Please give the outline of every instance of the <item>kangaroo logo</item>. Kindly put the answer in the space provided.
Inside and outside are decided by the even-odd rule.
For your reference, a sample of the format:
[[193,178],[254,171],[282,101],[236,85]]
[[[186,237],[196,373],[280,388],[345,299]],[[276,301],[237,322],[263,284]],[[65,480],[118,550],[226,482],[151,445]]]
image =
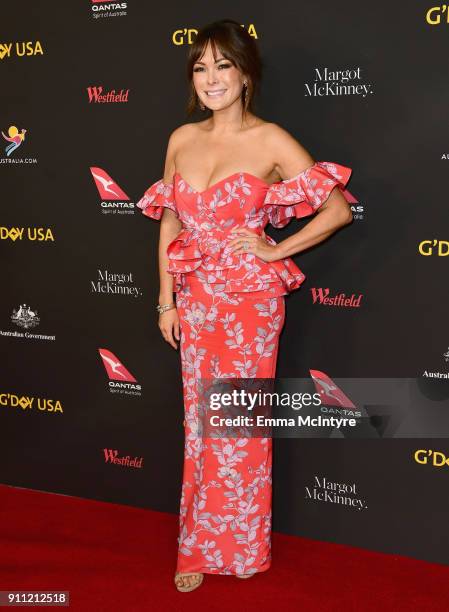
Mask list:
[[22,144],[25,138],[26,129],[22,129],[20,133],[16,126],[10,126],[8,129],[8,135],[4,135],[3,130],[1,133],[4,139],[10,143],[6,146],[5,151],[8,157],[13,153],[14,149],[15,150]]
[[107,173],[99,167],[91,167],[90,170],[101,198],[104,200],[127,200],[131,199],[127,195]]

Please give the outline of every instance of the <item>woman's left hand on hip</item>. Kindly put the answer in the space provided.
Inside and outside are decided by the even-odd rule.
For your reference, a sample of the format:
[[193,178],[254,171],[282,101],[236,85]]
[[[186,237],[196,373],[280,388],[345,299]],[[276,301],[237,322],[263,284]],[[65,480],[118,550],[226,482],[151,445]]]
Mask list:
[[[230,233],[237,238],[235,238],[229,242],[230,250],[233,254],[241,254],[250,253],[255,255],[267,263],[281,259],[278,251],[278,245],[273,245],[268,242],[265,237],[265,232],[259,235],[245,228],[241,228]],[[245,243],[248,243],[248,249],[244,248]]]

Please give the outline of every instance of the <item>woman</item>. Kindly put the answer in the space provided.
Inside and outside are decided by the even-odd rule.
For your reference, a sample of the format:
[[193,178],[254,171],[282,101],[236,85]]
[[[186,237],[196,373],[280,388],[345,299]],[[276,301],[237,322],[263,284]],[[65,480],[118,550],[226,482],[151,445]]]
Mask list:
[[[185,442],[183,480],[180,507],[179,549],[175,583],[179,591],[190,591],[200,586],[205,573],[231,575],[246,578],[271,567],[271,496],[272,438],[210,438],[198,436],[198,381],[202,378],[275,378],[279,337],[285,318],[284,296],[301,285],[306,277],[289,257],[319,243],[352,220],[351,209],[341,192],[349,179],[351,169],[334,163],[315,162],[306,150],[284,129],[253,114],[252,100],[260,78],[261,64],[256,43],[236,21],[224,20],[203,27],[190,49],[187,69],[192,91],[189,112],[198,104],[212,113],[205,120],[178,127],[169,138],[163,178],[151,185],[137,204],[145,215],[161,221],[159,248],[160,291],[159,296],[159,326],[164,339],[176,349],[179,340],[183,381]],[[294,217],[298,218],[320,212],[298,232],[278,244],[263,231],[268,222],[281,229]]]

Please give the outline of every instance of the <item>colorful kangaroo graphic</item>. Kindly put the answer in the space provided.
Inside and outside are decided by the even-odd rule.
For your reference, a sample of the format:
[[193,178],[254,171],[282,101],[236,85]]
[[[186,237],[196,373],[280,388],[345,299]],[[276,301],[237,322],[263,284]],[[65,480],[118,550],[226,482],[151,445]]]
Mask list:
[[5,151],[8,157],[10,156],[14,150],[18,148],[21,145],[25,138],[26,129],[22,129],[20,134],[16,126],[10,126],[8,130],[8,136],[5,135],[2,130],[1,134],[6,141],[10,142],[10,144],[6,146]]

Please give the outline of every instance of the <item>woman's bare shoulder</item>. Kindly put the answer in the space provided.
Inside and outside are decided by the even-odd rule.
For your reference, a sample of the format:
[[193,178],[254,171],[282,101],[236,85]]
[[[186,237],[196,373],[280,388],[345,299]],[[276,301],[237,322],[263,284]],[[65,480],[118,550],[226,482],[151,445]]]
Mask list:
[[274,122],[266,122],[263,126],[264,133],[266,138],[270,140],[272,144],[276,144],[280,146],[291,145],[294,143],[300,144],[298,140],[286,129],[280,125]]
[[300,141],[296,138],[287,130],[278,124],[273,122],[264,126],[265,132],[265,142],[272,154],[276,168],[282,177],[286,177],[294,175],[313,164],[314,160],[307,149],[302,145]]
[[198,131],[198,127],[196,123],[185,123],[175,128],[171,133],[169,138],[172,144],[175,145],[183,141],[188,138],[192,137]]

